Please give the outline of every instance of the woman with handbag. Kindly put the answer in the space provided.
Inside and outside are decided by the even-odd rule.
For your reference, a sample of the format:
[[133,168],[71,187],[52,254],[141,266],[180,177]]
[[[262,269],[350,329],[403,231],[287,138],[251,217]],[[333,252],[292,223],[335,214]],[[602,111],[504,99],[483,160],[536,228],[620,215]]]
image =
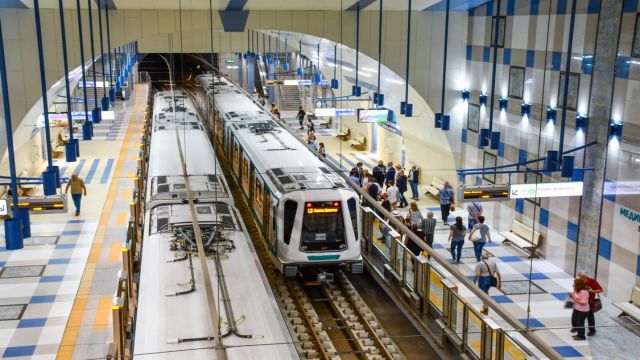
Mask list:
[[469,239],[473,244],[475,256],[478,262],[481,260],[482,251],[487,241],[491,242],[490,230],[488,226],[484,224],[485,218],[481,215],[477,217],[478,223],[474,225],[469,235]]
[[572,339],[581,341],[586,340],[585,333],[585,321],[590,311],[589,306],[589,294],[587,290],[585,281],[580,278],[576,278],[573,285],[574,291],[569,296],[573,302],[573,311],[571,320],[572,324],[572,331],[575,330],[577,334]]
[[[494,260],[490,259],[488,253],[483,253],[481,256],[481,260],[476,265],[474,271],[475,276],[474,281],[482,291],[488,294],[491,287],[501,288],[501,275],[498,269],[497,264]],[[488,315],[488,305],[484,302],[481,314]]]
[[602,303],[599,297],[599,293],[603,292],[603,289],[599,283],[594,279],[589,277],[587,272],[584,270],[578,271],[578,277],[585,282],[586,289],[589,294],[589,312],[587,315],[587,319],[589,330],[586,336],[592,336],[596,334],[595,319],[594,313],[599,312],[602,308]]

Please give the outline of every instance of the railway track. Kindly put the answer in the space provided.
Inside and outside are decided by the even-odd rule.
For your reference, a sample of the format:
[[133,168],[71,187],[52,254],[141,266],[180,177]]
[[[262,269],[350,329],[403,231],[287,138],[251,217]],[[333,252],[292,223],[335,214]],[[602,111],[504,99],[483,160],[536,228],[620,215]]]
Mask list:
[[[236,202],[236,206],[242,217],[268,281],[285,318],[299,355],[303,359],[364,359],[381,360],[404,359],[398,348],[380,325],[372,311],[368,308],[344,274],[340,272],[333,283],[312,286],[302,285],[297,281],[284,278],[274,263],[259,229],[253,219],[249,206],[241,194],[238,184],[229,180],[228,184]],[[218,160],[226,157],[220,146],[214,140],[212,124],[208,123],[207,133],[214,146]],[[227,164],[220,161],[220,165],[227,179],[234,179]],[[198,96],[190,91],[193,97]]]

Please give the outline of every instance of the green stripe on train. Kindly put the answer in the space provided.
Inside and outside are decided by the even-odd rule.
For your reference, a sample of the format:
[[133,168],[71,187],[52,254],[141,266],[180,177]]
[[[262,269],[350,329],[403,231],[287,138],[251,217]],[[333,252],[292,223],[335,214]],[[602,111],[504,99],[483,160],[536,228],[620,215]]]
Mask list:
[[320,255],[316,256],[308,256],[308,260],[311,261],[331,260],[338,260],[340,257],[340,255]]

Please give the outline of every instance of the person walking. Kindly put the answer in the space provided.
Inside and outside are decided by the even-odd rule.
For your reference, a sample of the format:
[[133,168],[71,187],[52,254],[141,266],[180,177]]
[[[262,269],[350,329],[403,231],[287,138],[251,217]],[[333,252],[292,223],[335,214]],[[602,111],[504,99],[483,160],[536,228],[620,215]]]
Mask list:
[[443,188],[439,190],[438,195],[440,202],[441,212],[442,218],[444,225],[448,226],[448,217],[450,213],[452,205],[454,205],[454,193],[449,184],[449,182],[445,182]]
[[406,198],[404,194],[407,190],[407,176],[405,175],[403,170],[399,170],[397,173],[396,178],[396,186],[398,187],[399,193],[399,208],[403,208],[409,205]]
[[409,226],[413,227],[413,225],[419,226],[422,224],[423,218],[423,217],[416,202],[412,202],[406,216],[406,222]]
[[303,124],[304,118],[306,113],[305,112],[302,107],[301,105],[297,114],[297,118],[299,122],[300,127],[300,131],[304,129]]
[[586,284],[584,280],[580,278],[575,278],[573,288],[573,293],[568,294],[573,302],[573,311],[571,319],[572,325],[572,331],[578,332],[572,339],[580,341],[586,340],[585,333],[585,320],[586,320],[590,310],[589,305],[589,293],[586,288]]
[[416,165],[413,165],[410,170],[409,172],[408,179],[411,189],[412,193],[412,199],[415,200],[419,200],[419,193],[418,189],[419,181],[419,170],[418,170]]
[[[481,260],[476,265],[474,271],[475,276],[474,281],[482,291],[488,294],[491,287],[494,286],[500,289],[501,287],[501,276],[497,264],[494,260],[490,259],[489,254],[485,252],[486,253],[481,254]],[[484,302],[481,313],[488,316],[488,304]]]
[[602,286],[594,279],[589,277],[585,269],[578,272],[578,277],[585,282],[586,289],[589,294],[589,311],[587,315],[587,318],[589,329],[587,336],[592,336],[596,334],[595,320],[594,311],[594,303],[596,299],[597,294],[603,292]]
[[81,208],[81,204],[82,196],[86,196],[87,192],[84,181],[78,177],[78,173],[73,173],[71,177],[67,183],[65,190],[66,195],[71,188],[71,196],[74,203],[76,209],[75,216],[79,216]]
[[427,217],[423,220],[421,225],[421,229],[425,236],[425,242],[432,248],[433,243],[436,224],[436,220],[432,211],[427,212]]
[[475,256],[477,261],[481,261],[481,257],[483,249],[487,241],[491,242],[490,230],[488,226],[484,224],[485,218],[481,214],[477,219],[479,223],[476,224],[471,228],[469,236],[469,240],[473,243]]
[[478,217],[482,215],[483,211],[483,208],[481,204],[472,201],[467,205],[468,219],[468,225],[470,229],[474,227],[478,220]]
[[324,158],[326,158],[326,150],[325,146],[323,142],[320,142],[319,144],[318,153]]
[[[405,236],[404,244],[407,247],[410,252],[416,256],[419,256],[423,249],[408,236]],[[413,224],[410,228],[411,228],[412,232],[422,239],[424,235],[420,229],[417,224]]]
[[466,232],[466,228],[464,225],[460,216],[455,218],[455,224],[450,226],[450,233],[448,239],[451,243],[450,251],[452,256],[452,264],[456,264],[460,263],[461,253],[464,243],[464,239]]

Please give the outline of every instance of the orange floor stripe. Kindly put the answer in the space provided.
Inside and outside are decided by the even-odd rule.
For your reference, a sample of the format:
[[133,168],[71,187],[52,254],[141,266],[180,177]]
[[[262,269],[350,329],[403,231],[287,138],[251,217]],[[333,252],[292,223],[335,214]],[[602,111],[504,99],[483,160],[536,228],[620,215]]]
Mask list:
[[111,312],[111,308],[112,300],[110,296],[102,296],[99,301],[93,325],[95,330],[99,330],[106,329],[108,325]]
[[132,190],[124,190],[123,192],[122,190],[121,197],[119,197],[123,200],[130,201],[132,197]]
[[127,222],[129,218],[129,213],[127,212],[119,212],[116,219],[116,225],[120,226],[124,226]]
[[116,263],[120,261],[121,261],[122,257],[121,252],[122,254],[122,243],[118,242],[114,242],[111,246],[108,256],[108,262],[111,263]]
[[130,119],[129,128],[122,145],[114,173],[114,177],[110,185],[104,209],[101,215],[95,238],[90,250],[89,256],[81,279],[81,283],[73,305],[69,319],[66,326],[56,359],[61,360],[72,359],[73,352],[78,336],[79,331],[86,308],[87,301],[95,271],[96,264],[99,258],[106,230],[107,229],[112,207],[115,200],[119,182],[119,176],[122,176],[122,168],[127,160],[126,155],[129,142],[131,138],[130,133],[131,129],[135,128],[134,121],[138,104],[138,89],[136,88],[135,97],[132,114]]

